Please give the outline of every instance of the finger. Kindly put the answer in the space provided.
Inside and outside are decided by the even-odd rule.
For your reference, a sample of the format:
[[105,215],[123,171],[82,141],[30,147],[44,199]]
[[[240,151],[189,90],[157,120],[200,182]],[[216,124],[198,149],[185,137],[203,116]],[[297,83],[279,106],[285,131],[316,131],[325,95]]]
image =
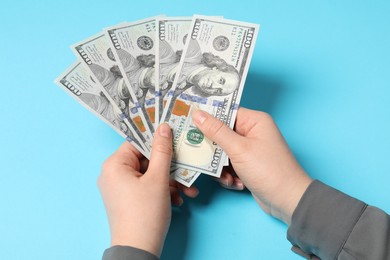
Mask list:
[[177,188],[177,187],[170,186],[171,203],[176,206],[181,206],[183,203],[184,202]]
[[224,170],[223,170],[221,174],[220,178],[214,178],[215,180],[221,184],[221,186],[225,187],[226,188],[230,188],[232,185],[234,181],[234,179],[232,175],[228,172]]
[[149,175],[156,179],[162,179],[168,182],[171,162],[172,156],[172,135],[171,130],[168,124],[164,123],[157,128],[153,141],[152,146],[151,156],[148,169],[145,175]]
[[232,176],[230,173],[224,173],[227,175],[223,177],[222,176],[221,174],[221,178],[214,178],[215,181],[219,182],[221,186],[227,189],[236,190],[242,190],[246,187],[245,186],[241,180],[237,177]]
[[139,169],[139,160],[144,157],[143,156],[130,142],[126,141],[120,146],[116,152],[115,151],[108,160],[110,161],[114,161],[117,165],[124,165],[129,166],[135,169]]
[[231,154],[236,153],[239,147],[240,149],[242,142],[242,137],[236,133],[221,121],[212,116],[204,111],[198,110],[192,113],[192,117],[195,124],[203,133],[206,137],[220,145],[225,152],[231,157]]
[[188,187],[185,186],[181,184],[179,184],[179,189],[182,190],[182,191],[187,197],[192,198],[196,198],[199,193],[199,192],[198,188],[194,186]]
[[[237,112],[237,116],[234,131],[242,136],[248,136],[250,132],[263,135],[264,131],[270,128],[269,126],[270,124],[274,126],[274,123],[272,118],[269,114],[262,112],[248,109],[240,107]],[[257,126],[258,130],[254,130]],[[271,128],[273,130],[275,128]],[[275,126],[277,129],[276,125]]]
[[143,174],[147,171],[149,163],[149,160],[146,158],[142,158],[139,160],[140,166],[139,172],[143,173]]
[[237,177],[233,177],[233,184],[231,185],[231,189],[241,191],[239,190],[244,190],[245,186],[244,184],[241,180],[241,179]]
[[235,129],[236,132],[241,135],[246,136],[248,125],[248,121],[252,121],[253,116],[251,116],[251,112],[253,111],[242,107],[240,107],[237,112],[236,120],[234,129]]
[[170,187],[175,187],[179,193],[179,191],[182,191],[187,197],[191,198],[195,198],[199,193],[199,191],[197,187],[195,186],[187,187],[184,185],[180,183],[173,179],[170,179],[169,183]]
[[130,155],[129,154],[133,155],[133,154],[141,158],[142,156],[142,155],[130,142],[126,141],[121,145],[113,155],[118,158],[125,158]]

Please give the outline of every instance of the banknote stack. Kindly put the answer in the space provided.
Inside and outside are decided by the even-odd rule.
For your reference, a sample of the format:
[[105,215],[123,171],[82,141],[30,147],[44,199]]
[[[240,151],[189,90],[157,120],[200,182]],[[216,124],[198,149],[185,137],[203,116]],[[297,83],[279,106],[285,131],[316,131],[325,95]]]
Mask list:
[[172,127],[173,141],[173,152],[171,175],[175,180],[186,186],[191,186],[201,173],[216,177],[220,177],[223,166],[228,165],[228,158],[222,149],[215,143],[206,138],[196,127],[192,121],[191,115],[194,110],[204,110],[233,128],[236,115],[259,29],[258,25],[216,17],[195,15],[191,17],[176,17],[156,16],[134,22],[128,22],[109,27],[94,35],[71,46],[78,60],[54,81],[87,109],[113,128],[116,132],[133,144],[145,157],[149,158],[155,129],[161,123],[166,122]]

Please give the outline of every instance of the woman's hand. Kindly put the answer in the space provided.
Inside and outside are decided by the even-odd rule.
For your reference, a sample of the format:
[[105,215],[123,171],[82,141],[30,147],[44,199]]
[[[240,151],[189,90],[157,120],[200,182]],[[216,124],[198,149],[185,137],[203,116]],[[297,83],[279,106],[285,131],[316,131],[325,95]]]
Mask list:
[[160,256],[163,245],[171,220],[171,200],[173,204],[179,205],[183,202],[178,191],[182,190],[187,196],[194,197],[199,193],[195,187],[185,189],[181,186],[169,179],[170,166],[172,154],[172,140],[170,127],[166,124],[162,124],[156,131],[152,147],[150,162],[137,151],[130,143],[126,142],[109,158],[107,159],[102,168],[102,172],[98,180],[98,184],[106,209],[109,221],[111,234],[111,246],[118,245],[131,246],[145,250],[154,254],[159,257]]
[[304,192],[311,182],[310,178],[299,165],[271,117],[266,113],[240,108],[237,114],[237,118],[234,131],[228,127],[222,122],[203,111],[195,111],[192,116],[195,124],[208,138],[220,145],[230,158],[232,168],[225,168],[224,176],[228,176],[232,174],[237,174],[241,181],[252,193],[254,197],[264,211],[280,219],[288,224],[291,222],[291,216]]

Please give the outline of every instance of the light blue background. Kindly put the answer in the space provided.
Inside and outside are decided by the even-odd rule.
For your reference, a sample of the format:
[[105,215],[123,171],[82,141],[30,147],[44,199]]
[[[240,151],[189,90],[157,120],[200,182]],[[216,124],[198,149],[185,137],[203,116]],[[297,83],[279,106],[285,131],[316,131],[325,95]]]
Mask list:
[[[228,18],[258,23],[262,25],[242,100],[242,106],[269,112],[274,118],[299,161],[310,175],[390,213],[390,156],[390,2],[353,0],[339,1],[285,1],[279,0],[257,1],[242,0],[238,1],[21,1],[2,0],[0,12],[0,72],[1,102],[0,153],[0,259],[99,259],[109,243],[109,232],[104,209],[96,184],[102,162],[124,141],[115,132],[88,112],[54,84],[53,80],[75,60],[68,46],[97,32],[104,27],[124,21],[131,21],[163,13],[172,16],[199,14],[224,16]],[[196,182],[201,191],[199,198],[185,201],[185,205],[179,210],[175,210],[162,259],[302,259],[290,252],[290,243],[285,239],[287,227],[263,213],[248,192],[235,192],[223,189],[206,176]]]

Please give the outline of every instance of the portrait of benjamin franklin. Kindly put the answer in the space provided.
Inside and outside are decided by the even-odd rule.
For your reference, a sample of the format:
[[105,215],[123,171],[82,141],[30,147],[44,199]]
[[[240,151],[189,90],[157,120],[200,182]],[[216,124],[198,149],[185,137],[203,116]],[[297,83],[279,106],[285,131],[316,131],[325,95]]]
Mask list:
[[181,69],[176,89],[174,96],[177,96],[186,90],[191,88],[192,93],[201,97],[218,96],[225,96],[231,94],[239,87],[240,81],[240,76],[238,72],[234,67],[218,56],[214,55],[211,53],[202,53],[199,45],[197,41],[192,40],[189,44],[183,66]]

